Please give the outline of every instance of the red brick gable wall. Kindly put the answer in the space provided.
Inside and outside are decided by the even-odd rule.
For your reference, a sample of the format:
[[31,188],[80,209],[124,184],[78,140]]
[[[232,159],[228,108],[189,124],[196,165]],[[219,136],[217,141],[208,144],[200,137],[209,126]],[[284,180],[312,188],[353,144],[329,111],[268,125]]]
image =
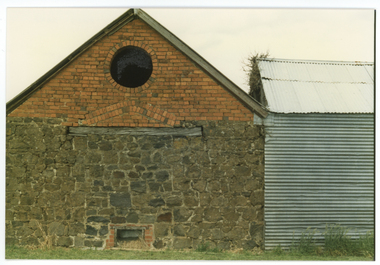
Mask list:
[[[201,70],[197,65],[174,47],[159,34],[142,21],[137,19],[124,26],[112,35],[103,38],[74,60],[51,79],[44,84],[41,89],[34,94],[20,106],[7,116],[12,117],[40,117],[65,118],[66,122],[62,125],[71,126],[85,125],[90,126],[118,126],[141,127],[168,127],[179,126],[181,121],[208,120],[217,120],[252,121],[253,113],[242,105],[238,100]],[[116,83],[112,78],[109,71],[109,66],[113,56],[118,49],[129,45],[138,46],[147,51],[151,56],[153,64],[153,72],[148,82],[138,88],[127,88]]]

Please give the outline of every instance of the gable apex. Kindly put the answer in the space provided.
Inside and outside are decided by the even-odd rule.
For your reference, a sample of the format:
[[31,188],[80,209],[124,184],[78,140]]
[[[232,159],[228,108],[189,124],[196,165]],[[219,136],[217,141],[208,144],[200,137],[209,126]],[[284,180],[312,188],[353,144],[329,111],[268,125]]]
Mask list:
[[247,108],[251,111],[256,113],[262,117],[266,117],[268,113],[259,102],[254,99],[242,90],[187,45],[141,9],[130,9],[123,14],[108,25],[83,44],[49,71],[7,103],[6,110],[8,115],[29,98],[45,84],[49,80],[80,55],[87,50],[104,37],[113,35],[115,33],[124,26],[136,19],[140,19],[148,25],[163,37],[177,49],[190,59],[219,84],[230,93]]

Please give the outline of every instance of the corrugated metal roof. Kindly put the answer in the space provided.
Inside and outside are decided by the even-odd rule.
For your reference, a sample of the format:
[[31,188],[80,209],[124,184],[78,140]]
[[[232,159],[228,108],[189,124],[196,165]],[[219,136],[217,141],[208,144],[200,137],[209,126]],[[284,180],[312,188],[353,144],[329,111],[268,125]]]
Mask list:
[[350,62],[322,61],[271,59],[260,59],[259,64],[260,72],[263,83],[263,87],[268,104],[268,108],[271,112],[282,113],[374,113],[374,63]]

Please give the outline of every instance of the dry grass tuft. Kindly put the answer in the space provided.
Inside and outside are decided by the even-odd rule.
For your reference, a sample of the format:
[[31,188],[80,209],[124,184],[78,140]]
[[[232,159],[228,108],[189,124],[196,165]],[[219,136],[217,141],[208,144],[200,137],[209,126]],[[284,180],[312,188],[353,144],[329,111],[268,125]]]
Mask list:
[[132,250],[141,249],[149,249],[149,247],[146,243],[142,238],[137,239],[139,240],[125,241],[118,243],[118,247],[122,249],[128,249]]
[[51,236],[47,235],[42,226],[40,222],[36,220],[32,220],[33,224],[37,226],[37,228],[40,232],[42,234],[42,238],[43,239],[39,240],[39,245],[26,245],[25,248],[32,250],[41,249],[48,250],[53,248],[54,242],[56,240],[56,236],[54,235]]

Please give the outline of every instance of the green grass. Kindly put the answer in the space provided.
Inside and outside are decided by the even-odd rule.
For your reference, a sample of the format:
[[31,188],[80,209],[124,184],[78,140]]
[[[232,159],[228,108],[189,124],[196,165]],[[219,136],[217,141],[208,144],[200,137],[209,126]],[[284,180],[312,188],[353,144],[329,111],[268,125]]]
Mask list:
[[53,248],[45,250],[41,249],[29,249],[22,247],[10,246],[6,246],[6,259],[55,259],[94,260],[302,260],[339,261],[370,261],[374,259],[369,257],[345,256],[325,256],[301,254],[281,251],[277,253],[275,251],[265,252],[259,254],[248,251],[241,251],[237,253],[226,251],[212,252],[216,250],[212,249],[201,251],[178,251],[174,250],[154,251],[138,251],[116,250],[88,250],[60,248]]
[[[311,255],[330,256],[345,256],[349,255],[354,256],[360,256],[373,258],[375,253],[374,248],[374,232],[369,230],[366,234],[354,237],[348,235],[349,233],[349,228],[338,225],[326,225],[325,232],[323,233],[324,239],[322,245],[317,245],[316,242],[315,235],[317,231],[316,229],[312,231],[309,229],[302,233],[299,239],[295,240],[294,237],[290,250],[291,253]],[[279,246],[274,252],[281,252],[281,248]]]
[[339,225],[326,226],[324,234],[324,245],[317,245],[315,238],[316,230],[307,229],[298,239],[293,239],[290,249],[286,251],[282,249],[280,245],[275,248],[271,251],[246,251],[242,250],[236,251],[223,251],[217,248],[211,248],[209,242],[204,242],[196,247],[194,250],[182,251],[168,249],[163,251],[141,251],[119,250],[86,250],[75,248],[59,248],[48,245],[42,245],[46,248],[31,248],[15,246],[6,246],[5,255],[7,259],[48,259],[103,260],[297,260],[320,261],[369,261],[374,260],[374,232],[370,231],[365,234],[355,238],[348,236],[348,229]]

